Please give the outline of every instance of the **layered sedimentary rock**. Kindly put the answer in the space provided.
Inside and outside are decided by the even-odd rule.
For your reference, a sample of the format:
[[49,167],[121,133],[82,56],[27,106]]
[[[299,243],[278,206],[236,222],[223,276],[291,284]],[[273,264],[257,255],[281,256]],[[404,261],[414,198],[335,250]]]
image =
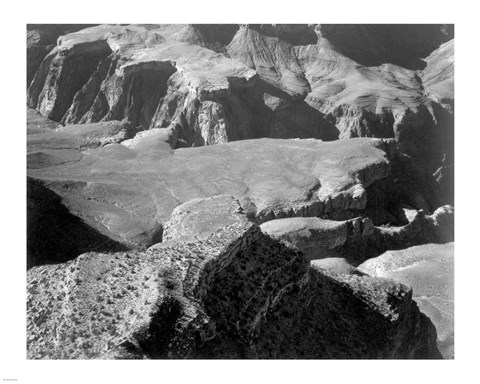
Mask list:
[[[452,150],[444,133],[453,134],[453,122],[450,93],[453,76],[452,56],[443,53],[453,51],[452,28],[434,25],[410,26],[407,30],[404,26],[266,25],[239,26],[231,25],[138,25],[120,26],[110,25],[92,27],[60,37],[56,46],[44,59],[29,87],[28,104],[53,120],[67,124],[127,119],[143,129],[162,128],[173,130],[177,139],[175,146],[205,145],[261,137],[334,139],[366,136],[397,138],[403,152],[415,158],[426,171],[433,173],[442,163],[443,156],[450,156]],[[445,67],[441,82],[437,73]]]
[[421,311],[431,319],[437,329],[438,339],[438,347],[444,358],[453,358],[454,353],[454,249],[453,243],[446,244],[427,244],[396,251],[389,251],[360,265],[359,270],[370,275],[390,278],[413,287],[413,298],[417,303]]
[[175,242],[143,252],[101,254],[89,253],[65,264],[32,268],[28,273],[28,301],[27,305],[28,357],[35,358],[301,358],[439,358],[435,343],[436,332],[430,321],[418,311],[410,289],[391,280],[368,277],[327,274],[311,268],[302,254],[291,250],[263,235],[254,224],[236,223],[208,237],[198,238],[191,242]]

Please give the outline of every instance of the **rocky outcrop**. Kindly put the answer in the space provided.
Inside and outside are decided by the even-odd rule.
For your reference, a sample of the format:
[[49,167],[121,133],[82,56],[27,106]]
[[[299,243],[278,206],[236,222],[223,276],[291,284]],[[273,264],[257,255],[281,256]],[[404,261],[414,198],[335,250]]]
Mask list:
[[84,42],[63,48],[61,45],[52,50],[44,59],[32,82],[29,87],[28,94],[28,105],[35,108],[43,115],[55,121],[61,121],[63,117],[69,108],[76,95],[95,72],[98,64],[110,54],[111,50],[104,40]]
[[[331,259],[323,263],[338,264],[339,271],[345,269],[342,260],[352,265],[357,265],[370,258],[377,256],[390,249],[399,249],[428,242],[446,243],[454,240],[454,215],[452,206],[439,207],[432,215],[427,215],[422,211],[407,208],[403,209],[405,219],[408,224],[401,226],[374,226],[370,219],[360,217],[344,221],[336,221],[326,220],[316,217],[303,218],[299,217],[273,220],[263,223],[260,227],[263,233],[285,244],[304,253],[309,260],[316,260]],[[322,265],[321,262],[314,265]]]
[[290,218],[274,220],[265,223],[260,226],[262,232],[275,239],[279,240],[288,245],[300,250],[309,260],[323,259],[329,257],[333,257],[338,254],[334,250],[342,247],[347,241],[352,242],[362,238],[368,237],[373,233],[374,227],[370,219],[366,219],[358,218],[346,221],[337,221],[325,220],[315,217],[309,218]]
[[111,144],[81,152],[81,159],[71,161],[52,167],[29,169],[30,176],[41,180],[64,199],[64,204],[91,226],[98,228],[105,235],[130,247],[150,245],[158,241],[160,228],[167,222],[176,207],[193,199],[228,194],[238,199],[248,218],[258,223],[277,218],[301,216],[320,216],[326,218],[344,219],[356,216],[367,207],[366,189],[374,182],[389,175],[390,168],[387,156],[389,143],[375,139],[359,139],[326,143],[315,140],[279,140],[267,139],[242,141],[207,147],[172,150],[168,143],[147,136],[130,147],[119,144]]
[[85,254],[65,264],[32,268],[28,273],[27,344],[29,358],[236,358],[438,358],[435,343],[435,330],[429,320],[420,313],[411,298],[411,289],[390,280],[368,277],[325,274],[311,268],[302,254],[291,250],[263,235],[254,224],[236,223],[208,237],[185,243],[166,243],[161,247],[142,252],[99,254]]
[[453,207],[449,206],[444,206],[439,208],[431,215],[427,215],[422,211],[411,210],[412,214],[407,225],[399,226],[382,226],[374,227],[371,236],[353,238],[345,243],[343,247],[336,249],[336,251],[354,265],[358,265],[368,259],[380,255],[389,250],[398,250],[417,245],[428,243],[446,243],[454,241],[454,214]]
[[175,208],[170,218],[165,224],[162,241],[179,240],[187,237],[207,235],[211,233],[215,232],[235,223],[241,223],[247,221],[242,208],[237,200],[231,196],[225,195],[221,195],[203,199],[194,199]]
[[453,243],[446,244],[427,244],[396,251],[389,251],[360,265],[358,269],[362,272],[374,276],[390,278],[413,287],[413,298],[417,303],[421,311],[431,319],[437,329],[438,341],[438,347],[444,358],[450,359],[454,357],[454,260]]

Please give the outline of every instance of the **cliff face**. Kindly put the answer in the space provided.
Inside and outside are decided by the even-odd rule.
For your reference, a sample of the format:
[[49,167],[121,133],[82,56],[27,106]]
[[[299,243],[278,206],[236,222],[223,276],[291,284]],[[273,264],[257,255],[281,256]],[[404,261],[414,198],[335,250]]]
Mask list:
[[435,343],[436,334],[431,322],[419,312],[411,297],[411,289],[390,280],[346,275],[328,275],[310,268],[308,262],[302,255],[263,235],[255,225],[238,222],[206,238],[180,243],[166,244],[143,253],[85,254],[66,264],[31,268],[28,274],[28,351],[31,358],[246,358],[439,358]]
[[86,24],[27,24],[27,89],[42,61],[49,52],[55,47],[58,37],[63,35],[81,30],[91,26]]
[[[177,138],[173,146],[207,145],[259,137],[336,139],[354,137],[397,138],[403,152],[414,157],[428,172],[433,173],[442,163],[443,157],[451,152],[444,134],[453,132],[453,111],[448,95],[453,87],[453,65],[451,60],[441,53],[432,54],[425,66],[421,60],[441,44],[453,37],[453,32],[442,26],[415,26],[406,37],[403,26],[344,26],[268,25],[234,26],[159,25],[131,26],[96,26],[63,36],[58,39],[57,45],[44,59],[29,85],[28,104],[53,120],[67,124],[127,119],[143,129],[158,128],[173,130]],[[432,79],[443,66],[449,66],[440,86],[433,84]],[[453,40],[440,48],[440,52],[453,50]],[[351,42],[352,36],[359,40],[358,45]]]

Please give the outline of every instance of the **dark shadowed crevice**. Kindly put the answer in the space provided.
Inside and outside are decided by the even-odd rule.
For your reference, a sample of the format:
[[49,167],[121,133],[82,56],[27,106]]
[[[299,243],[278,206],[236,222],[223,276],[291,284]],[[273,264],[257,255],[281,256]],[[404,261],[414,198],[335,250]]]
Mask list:
[[421,209],[428,213],[432,212],[439,207],[439,202],[436,190],[436,184],[433,176],[422,170],[417,167],[412,159],[405,155],[400,155],[391,160],[391,175],[375,182],[367,188],[367,194],[368,198],[365,213],[372,220],[375,225],[389,224],[390,225],[403,225],[406,223],[400,210],[405,206],[409,206],[417,210]]
[[168,357],[168,350],[170,342],[174,337],[176,330],[175,326],[182,313],[180,301],[172,297],[168,297],[159,303],[151,318],[150,324],[145,326],[133,335],[135,342],[126,342],[121,346],[129,353],[136,355],[144,355],[151,359],[159,359]]
[[[76,124],[81,122],[82,117],[87,113],[95,102],[96,96],[99,92],[102,84],[112,63],[116,57],[112,54],[100,61],[96,69],[88,80],[76,94],[73,99],[72,104],[62,119],[61,124]],[[97,111],[102,108],[96,108]]]
[[98,41],[94,44],[90,43],[78,44],[74,50],[61,54],[67,57],[59,57],[53,60],[63,62],[57,82],[57,94],[55,100],[54,106],[47,117],[55,121],[61,121],[71,104],[76,93],[85,85],[97,68],[99,62],[106,58],[112,52],[106,41]]
[[125,79],[122,83],[120,92],[121,92],[120,98],[118,102],[112,109],[107,116],[107,120],[114,119],[121,120],[125,118],[137,125],[141,125],[144,129],[148,129],[156,112],[161,99],[165,96],[168,88],[168,80],[176,71],[175,66],[169,62],[148,62],[135,65],[125,71]]

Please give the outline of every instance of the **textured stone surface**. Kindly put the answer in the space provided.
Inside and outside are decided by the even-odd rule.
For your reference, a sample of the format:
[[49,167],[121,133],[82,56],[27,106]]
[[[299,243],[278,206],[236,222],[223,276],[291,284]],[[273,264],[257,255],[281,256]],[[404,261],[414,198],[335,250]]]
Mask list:
[[206,235],[217,231],[235,223],[241,223],[247,221],[242,208],[237,200],[231,196],[225,195],[220,195],[204,199],[194,199],[175,208],[170,218],[165,225],[163,235],[162,241],[178,240],[184,237]]
[[143,252],[101,254],[89,253],[62,265],[34,267],[28,273],[27,330],[28,358],[227,358],[438,358],[435,343],[435,330],[429,320],[419,313],[408,288],[391,280],[360,276],[328,275],[310,268],[307,260],[302,255],[263,235],[254,224],[236,223],[208,237],[185,243],[174,242]]
[[427,244],[396,251],[389,251],[360,265],[358,269],[363,272],[373,276],[387,277],[408,285],[413,288],[413,299],[418,303],[419,309],[430,318],[436,327],[438,336],[438,347],[444,358],[451,359],[454,355],[454,246],[452,242],[447,244]]

